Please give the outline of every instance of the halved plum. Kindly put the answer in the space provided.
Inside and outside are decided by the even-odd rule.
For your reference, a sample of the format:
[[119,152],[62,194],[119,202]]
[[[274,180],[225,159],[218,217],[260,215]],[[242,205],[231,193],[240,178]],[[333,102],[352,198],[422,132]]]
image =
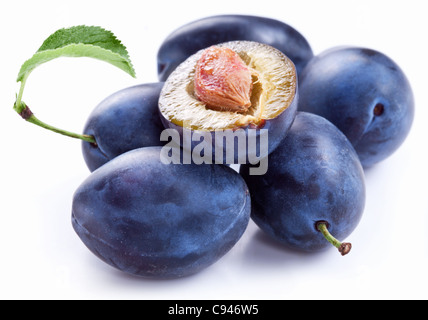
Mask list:
[[[232,41],[201,50],[187,59],[169,76],[160,94],[159,103],[161,118],[166,128],[176,129],[179,133],[179,141],[174,141],[186,151],[193,152],[200,142],[199,135],[211,140],[212,149],[203,151],[212,153],[213,162],[226,164],[251,162],[256,157],[260,159],[273,151],[284,138],[296,115],[298,100],[298,87],[296,70],[292,61],[280,51],[268,45],[250,41]],[[238,106],[230,107],[225,96],[238,86],[249,89],[250,105],[244,108]],[[207,93],[204,95],[216,95],[218,104],[214,107],[196,92],[202,89],[197,86],[203,86],[203,89],[212,89],[214,93]],[[204,77],[211,73],[214,78],[205,83],[198,77],[202,63]],[[211,58],[212,66],[204,60],[204,55],[208,55],[210,50],[219,55]],[[223,142],[229,138],[238,140],[219,149]],[[190,132],[191,142],[186,144],[184,138],[186,129]],[[226,161],[226,152],[233,152],[233,157]],[[248,74],[251,83],[243,85]],[[238,157],[243,149],[245,153],[245,159]],[[239,56],[239,62],[229,51]],[[220,155],[219,150],[224,151]]]

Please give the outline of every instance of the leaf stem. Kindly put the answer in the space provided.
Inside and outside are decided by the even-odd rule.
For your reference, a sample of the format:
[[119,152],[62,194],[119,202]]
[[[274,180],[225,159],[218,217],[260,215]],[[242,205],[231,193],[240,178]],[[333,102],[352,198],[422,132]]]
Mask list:
[[94,136],[90,135],[80,134],[75,133],[61,129],[58,128],[45,123],[37,118],[31,111],[27,105],[26,106],[24,102],[21,102],[21,107],[19,108],[15,105],[15,110],[20,109],[22,108],[22,111],[20,112],[19,113],[23,119],[29,122],[51,131],[73,138],[80,139],[84,141],[86,141],[93,144],[96,144],[96,140],[95,140]]
[[351,243],[343,243],[338,240],[333,236],[332,236],[328,230],[328,223],[324,221],[320,221],[316,223],[316,229],[323,234],[324,238],[337,248],[342,255],[343,256],[347,255],[351,250],[352,246]]
[[19,114],[21,114],[25,108],[27,106],[23,103],[22,102],[22,98],[26,82],[30,73],[27,73],[23,78],[21,82],[21,84],[19,92],[17,96],[16,101],[14,106],[14,110]]
[[22,98],[25,86],[29,73],[28,73],[22,78],[20,89],[18,94],[13,108],[23,119],[29,122],[51,131],[70,137],[83,140],[91,143],[96,144],[95,138],[91,135],[79,134],[64,130],[50,125],[45,123],[37,118],[32,112],[28,106],[22,101]]

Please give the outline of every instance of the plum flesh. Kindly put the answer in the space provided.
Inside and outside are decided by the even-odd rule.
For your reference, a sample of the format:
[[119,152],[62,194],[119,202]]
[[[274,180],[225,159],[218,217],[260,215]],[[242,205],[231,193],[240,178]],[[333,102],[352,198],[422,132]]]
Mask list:
[[190,275],[202,270],[215,262],[227,253],[238,241],[248,225],[251,207],[248,189],[242,177],[234,170],[222,165],[166,165],[161,162],[161,147],[148,147],[130,151],[112,160],[92,173],[75,192],[72,209],[72,223],[75,230],[86,246],[97,256],[110,265],[127,273],[147,278],[177,278]]
[[336,238],[341,241],[351,234],[358,224],[362,216],[365,203],[365,190],[364,173],[356,153],[349,141],[337,128],[324,118],[310,113],[298,112],[294,122],[286,137],[277,149],[269,155],[269,164],[268,171],[264,176],[249,175],[249,165],[242,165],[240,171],[246,181],[250,191],[252,204],[252,218],[259,227],[273,238],[291,248],[310,252],[323,250],[332,246],[317,229],[317,223],[325,222],[330,233]]

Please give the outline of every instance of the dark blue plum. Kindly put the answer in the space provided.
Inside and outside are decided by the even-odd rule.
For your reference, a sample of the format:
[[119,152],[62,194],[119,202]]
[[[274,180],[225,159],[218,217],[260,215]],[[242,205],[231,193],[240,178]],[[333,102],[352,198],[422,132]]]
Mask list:
[[93,111],[89,117],[83,131],[86,134],[94,136],[96,141],[96,145],[83,141],[82,148],[84,159],[91,172],[121,154],[134,149],[151,146],[162,146],[165,142],[160,141],[160,137],[161,133],[164,128],[160,119],[158,107],[158,101],[161,89],[163,88],[163,83],[147,83],[123,89],[111,95],[101,102]]
[[252,212],[251,217],[260,228],[275,239],[291,248],[310,252],[322,250],[332,246],[317,229],[317,222],[325,222],[330,233],[340,241],[349,236],[358,224],[362,216],[365,204],[365,191],[364,172],[357,155],[347,138],[332,124],[327,120],[321,117],[310,113],[298,112],[294,122],[286,137],[280,145],[268,158],[268,171],[264,176],[249,175],[249,165],[242,165],[240,171],[246,181],[250,191],[252,204]]
[[308,65],[301,74],[299,85],[300,95],[299,110],[313,113],[323,116],[337,126],[350,140],[357,152],[364,167],[369,167],[387,158],[399,148],[405,140],[411,128],[414,116],[414,100],[412,90],[408,80],[398,65],[387,56],[377,51],[365,48],[352,47],[332,48],[316,57]]
[[157,58],[158,64],[158,73],[160,81],[165,81],[175,68],[193,54],[200,50],[220,43],[238,40],[242,40],[253,41],[266,44],[274,47],[281,51],[293,61],[299,74],[306,64],[313,56],[313,52],[307,40],[296,30],[292,27],[280,21],[274,19],[263,17],[243,15],[218,15],[204,18],[196,21],[191,22],[179,28],[170,34],[164,41],[159,49]]
[[74,195],[72,209],[72,223],[75,230],[86,246],[97,256],[109,265],[127,273],[148,278],[177,278],[187,276],[200,271],[211,265],[227,253],[238,241],[246,229],[250,218],[251,202],[248,189],[242,177],[231,168],[221,165],[166,165],[161,160],[161,147],[148,147],[130,151],[117,157],[95,171],[80,185]]

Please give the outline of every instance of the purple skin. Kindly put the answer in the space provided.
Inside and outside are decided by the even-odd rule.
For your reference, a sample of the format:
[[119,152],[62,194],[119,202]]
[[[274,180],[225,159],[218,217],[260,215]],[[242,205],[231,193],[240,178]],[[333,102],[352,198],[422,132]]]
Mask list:
[[[246,157],[243,162],[248,164],[250,161],[248,154],[251,153],[257,152],[257,156],[261,149],[260,145],[261,141],[260,136],[260,129],[267,130],[268,136],[268,141],[267,154],[268,154],[275,150],[286,135],[293,122],[297,112],[299,95],[298,93],[298,89],[296,89],[294,100],[282,113],[275,118],[266,120],[260,128],[257,128],[250,126],[239,128],[245,131],[247,145],[246,146]],[[243,164],[239,160],[239,154],[238,150],[239,144],[239,139],[234,139],[233,150],[230,148],[230,153],[234,155],[233,161],[227,161],[226,155],[227,153],[226,142],[217,142],[221,145],[224,145],[222,158],[224,162],[216,161],[216,146],[215,131],[211,131],[212,147],[212,163],[232,165],[230,164]],[[180,135],[180,141],[175,141],[177,145],[183,146],[184,137],[183,136],[183,127],[177,125],[167,120],[161,113],[161,120],[165,128],[175,129]],[[250,150],[248,144],[248,129],[253,129],[257,130],[256,135],[256,150]],[[202,142],[196,138],[192,138],[191,148],[186,150],[191,152],[193,155],[193,150]],[[197,131],[192,130],[192,137]]]
[[332,48],[311,60],[301,74],[299,85],[300,95],[299,110],[314,113],[324,117],[337,126],[348,138],[355,148],[364,168],[369,167],[384,160],[397,150],[405,140],[411,128],[414,116],[414,100],[412,90],[406,76],[397,64],[382,53],[370,49],[353,47]]
[[307,63],[313,56],[312,50],[307,40],[296,30],[290,26],[280,21],[268,18],[254,16],[240,15],[218,15],[194,21],[179,28],[169,35],[162,44],[158,52],[157,60],[158,62],[158,75],[160,81],[165,81],[175,68],[190,56],[198,51],[220,43],[238,40],[244,40],[253,41],[270,45],[281,51],[292,60],[296,67],[298,76]]
[[322,250],[333,247],[316,228],[317,222],[326,222],[330,233],[337,239],[341,241],[350,235],[357,226],[362,216],[365,203],[365,190],[364,173],[355,150],[345,136],[332,124],[327,120],[314,114],[298,112],[295,120],[285,139],[275,151],[268,158],[268,171],[264,176],[249,175],[249,165],[241,166],[240,172],[246,181],[250,191],[252,204],[252,212],[251,217],[260,228],[274,239],[293,249],[311,252]]
[[250,219],[251,201],[248,189],[242,177],[234,170],[222,165],[166,165],[161,162],[161,147],[148,147],[130,151],[117,157],[95,171],[80,185],[74,195],[72,209],[72,223],[75,230],[85,245],[97,256],[111,266],[124,272],[146,278],[165,279],[184,277],[201,271],[214,263],[226,254],[238,241],[246,229]]
[[82,142],[82,150],[85,161],[90,171],[92,172],[112,159],[125,152],[142,147],[155,146],[163,146],[165,142],[160,141],[160,136],[164,128],[160,119],[158,107],[158,101],[161,89],[163,88],[163,83],[148,83],[127,88],[119,91],[108,97],[95,108],[88,119],[83,132],[86,134],[94,136],[97,144],[97,146],[87,142]]

